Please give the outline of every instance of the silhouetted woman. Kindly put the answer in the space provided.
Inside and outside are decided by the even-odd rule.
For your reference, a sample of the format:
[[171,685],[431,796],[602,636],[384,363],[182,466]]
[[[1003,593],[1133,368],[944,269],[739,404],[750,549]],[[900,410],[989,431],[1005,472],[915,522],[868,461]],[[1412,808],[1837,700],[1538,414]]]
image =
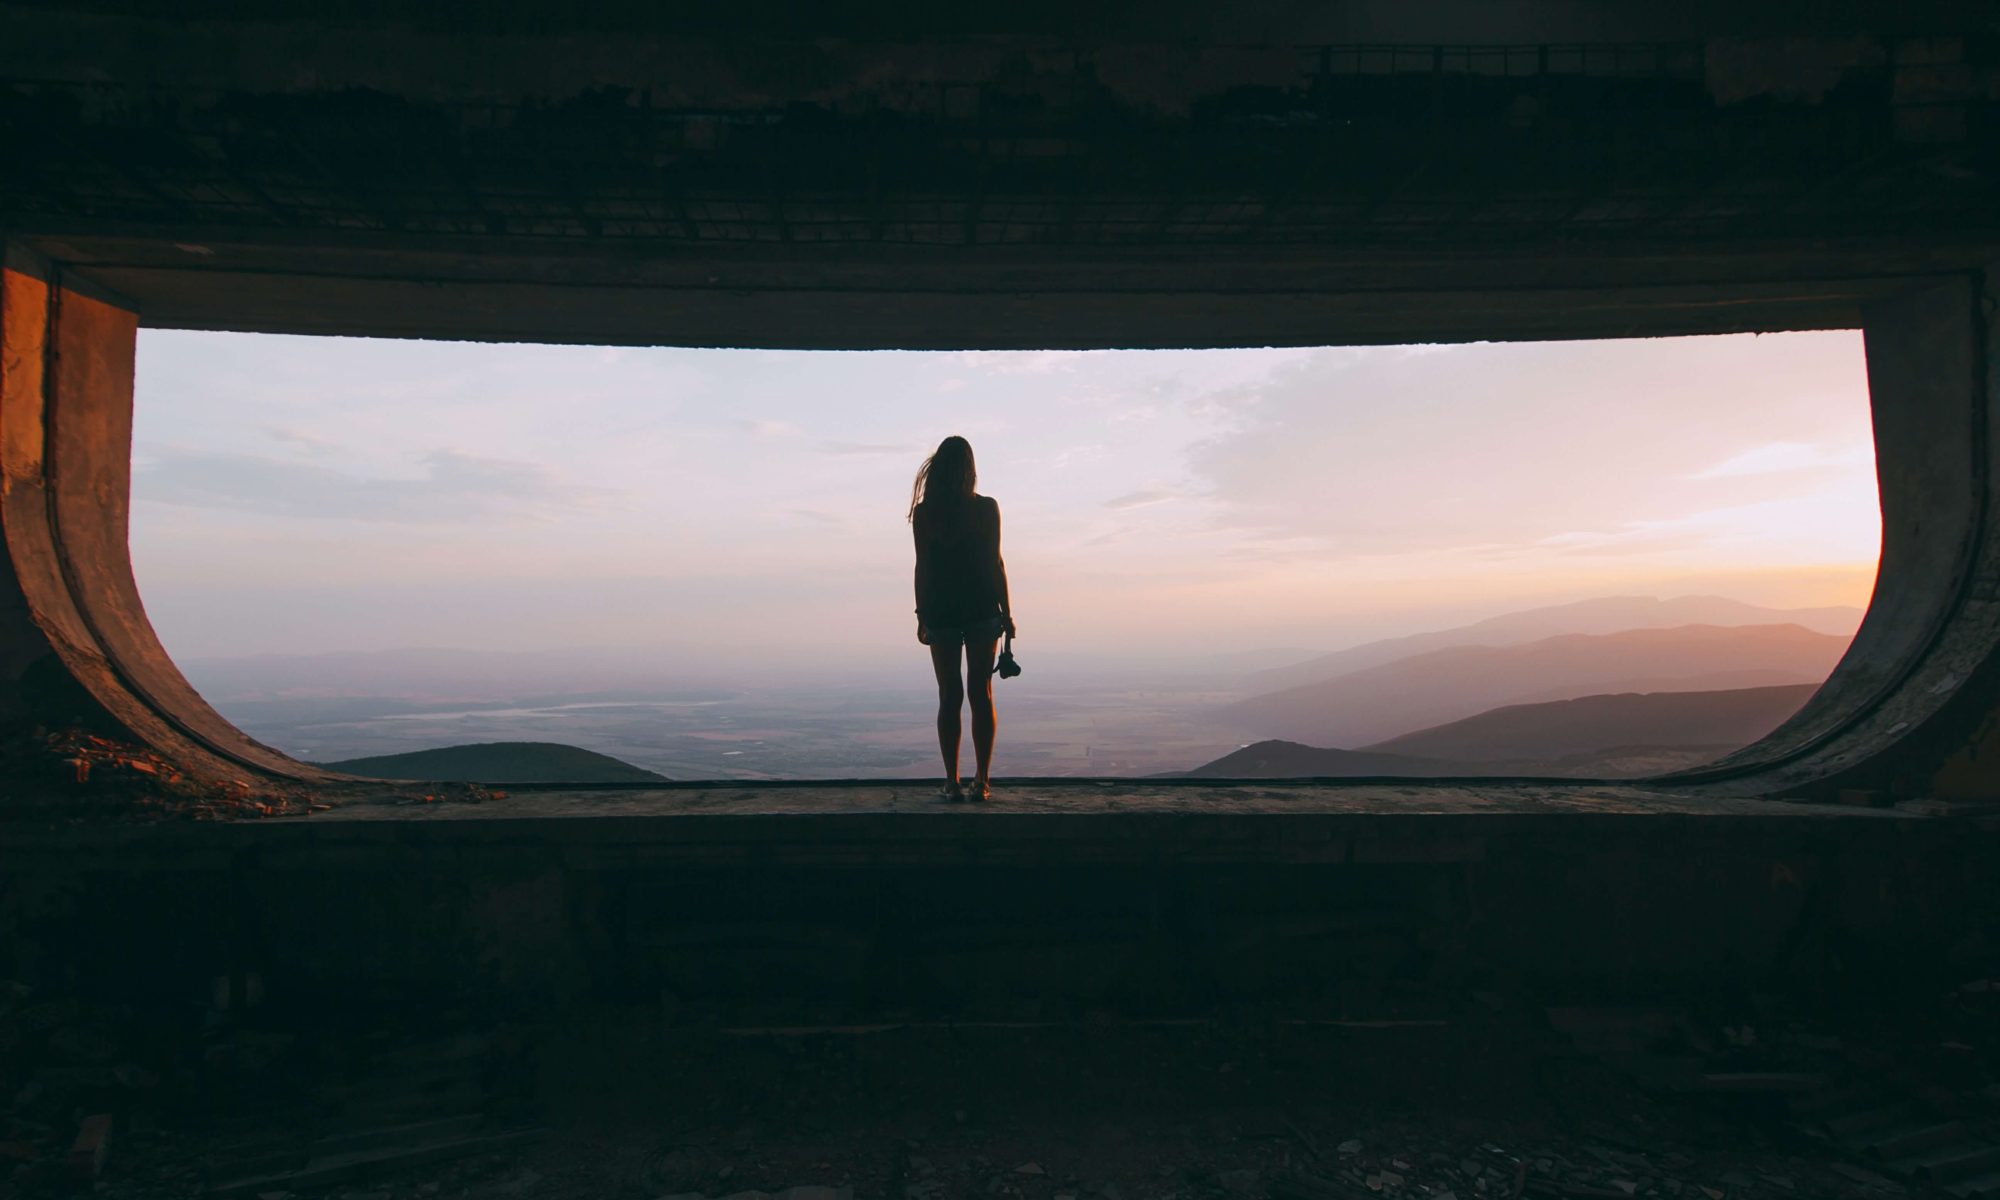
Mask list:
[[[976,473],[972,449],[963,437],[947,437],[916,474],[909,513],[916,549],[915,587],[918,642],[929,646],[939,691],[937,730],[946,778],[944,798],[990,800],[990,769],[996,724],[992,687],[996,647],[1001,634],[1014,635],[1005,569],[1000,552],[1000,512],[995,500],[975,493]],[[959,782],[960,707],[969,694],[960,674],[961,655],[972,685],[969,691],[977,776],[969,791]]]

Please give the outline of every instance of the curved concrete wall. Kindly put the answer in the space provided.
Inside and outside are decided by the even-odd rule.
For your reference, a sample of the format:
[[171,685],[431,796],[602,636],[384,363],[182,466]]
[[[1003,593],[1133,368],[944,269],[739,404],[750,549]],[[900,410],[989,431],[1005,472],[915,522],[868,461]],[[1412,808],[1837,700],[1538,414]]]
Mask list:
[[2000,480],[2000,438],[1994,408],[1995,277],[1990,271],[1947,278],[1870,306],[1864,324],[1882,515],[1882,548],[1876,586],[1867,615],[1847,654],[1821,691],[1796,716],[1764,740],[1701,770],[1669,776],[1671,782],[1721,784],[1733,790],[1819,794],[1851,789],[1902,796],[1934,793],[1947,759],[1960,756],[1949,790],[1960,796],[2000,798],[2000,776],[1989,759],[1983,771],[1963,756],[2000,707],[2000,535],[1993,521],[1993,493]]
[[[1759,794],[1827,795],[1844,789],[2000,799],[2000,531],[1991,494],[2000,481],[2000,429],[1994,429],[1996,296],[1993,275],[1977,272],[1934,277],[1871,304],[1865,322],[1884,528],[1880,575],[1870,611],[1846,657],[1819,695],[1771,737],[1716,764],[1661,781]],[[194,770],[333,778],[246,737],[205,703],[172,664],[145,616],[127,552],[131,411],[137,314],[129,307],[19,250],[10,257],[0,298],[0,469],[0,526],[7,552],[0,584],[0,717],[107,722]]]
[[0,537],[5,537],[6,563],[0,570],[0,640],[7,677],[0,681],[0,715],[52,725],[78,721],[130,736],[193,771],[226,777],[251,771],[303,779],[326,776],[246,737],[205,703],[172,663],[146,617],[133,576],[128,549],[132,401],[137,315],[128,308],[64,282],[59,272],[15,253],[0,274]]

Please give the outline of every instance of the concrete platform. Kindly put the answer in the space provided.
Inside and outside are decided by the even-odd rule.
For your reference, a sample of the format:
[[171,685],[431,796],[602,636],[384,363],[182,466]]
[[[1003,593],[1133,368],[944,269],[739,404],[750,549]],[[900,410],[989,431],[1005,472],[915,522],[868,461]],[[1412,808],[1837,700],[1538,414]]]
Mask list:
[[309,817],[209,823],[123,822],[0,825],[0,847],[27,854],[114,854],[121,869],[139,869],[163,856],[176,865],[246,851],[332,853],[343,849],[538,846],[580,862],[729,860],[747,854],[788,863],[961,862],[1430,862],[1475,860],[1488,839],[1686,835],[1796,839],[1800,845],[1921,833],[1932,820],[1895,810],[1772,801],[1639,786],[1518,782],[1168,781],[1054,779],[1005,781],[990,803],[946,803],[933,782],[904,780],[832,783],[695,783],[661,787],[530,787],[477,803],[448,798],[425,803],[421,788],[358,794]]
[[666,786],[532,787],[513,790],[502,799],[475,805],[410,805],[398,797],[362,798],[311,820],[442,819],[535,819],[558,817],[721,815],[928,814],[994,817],[1015,814],[1109,815],[1132,813],[1224,813],[1236,815],[1532,815],[1567,814],[1801,816],[1907,819],[1904,813],[1846,806],[1775,803],[1763,799],[1716,795],[1691,789],[1543,781],[1315,780],[1152,780],[1047,778],[999,781],[992,802],[957,804],[941,800],[935,780],[735,783],[695,782]]
[[1107,1009],[1134,1016],[1187,1015],[1242,1002],[1355,1012],[1355,997],[1439,984],[1565,996],[1761,990],[1850,999],[1925,987],[1996,914],[2000,827],[1991,821],[1677,794],[1621,785],[1013,782],[992,806],[940,804],[917,784],[712,785],[524,792],[482,804],[358,801],[313,817],[234,822],[102,822],[0,827],[0,969],[37,978],[59,977],[137,1002],[206,998],[221,981],[303,1009],[348,1012],[415,1003],[527,1015],[581,1004],[653,1002],[771,1020],[920,1013],[958,1017]]

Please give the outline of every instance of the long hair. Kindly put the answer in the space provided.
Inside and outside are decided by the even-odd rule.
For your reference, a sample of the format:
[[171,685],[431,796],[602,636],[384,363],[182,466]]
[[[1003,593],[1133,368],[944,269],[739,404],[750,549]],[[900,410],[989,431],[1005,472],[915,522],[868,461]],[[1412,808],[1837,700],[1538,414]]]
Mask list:
[[913,521],[918,508],[928,501],[934,501],[932,511],[960,508],[974,493],[976,482],[976,468],[972,450],[966,438],[954,435],[944,439],[933,454],[925,460],[915,476],[908,516]]

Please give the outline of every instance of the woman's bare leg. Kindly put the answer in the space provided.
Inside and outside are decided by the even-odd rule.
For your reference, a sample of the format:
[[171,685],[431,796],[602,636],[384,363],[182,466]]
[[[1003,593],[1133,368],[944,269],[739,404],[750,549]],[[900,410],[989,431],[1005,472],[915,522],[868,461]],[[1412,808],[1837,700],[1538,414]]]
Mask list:
[[983,798],[988,788],[997,721],[992,689],[997,639],[968,640],[965,647],[972,730],[976,759],[975,795]]
[[964,686],[959,673],[959,646],[955,641],[944,644],[932,644],[930,649],[938,687],[939,705],[936,723],[939,745],[947,782],[953,788],[959,783],[958,761],[961,735],[960,709],[964,699]]

